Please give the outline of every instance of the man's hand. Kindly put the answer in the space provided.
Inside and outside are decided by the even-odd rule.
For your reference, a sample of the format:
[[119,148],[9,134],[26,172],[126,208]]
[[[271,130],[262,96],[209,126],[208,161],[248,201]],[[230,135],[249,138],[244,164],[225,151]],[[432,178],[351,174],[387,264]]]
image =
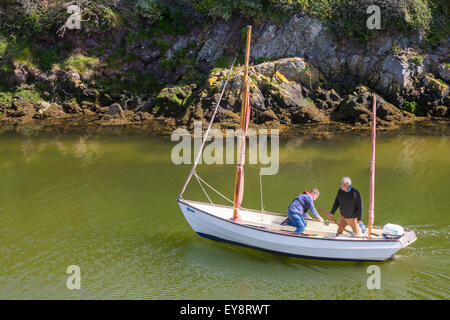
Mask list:
[[320,215],[318,218],[319,222],[323,223],[324,221],[324,220]]

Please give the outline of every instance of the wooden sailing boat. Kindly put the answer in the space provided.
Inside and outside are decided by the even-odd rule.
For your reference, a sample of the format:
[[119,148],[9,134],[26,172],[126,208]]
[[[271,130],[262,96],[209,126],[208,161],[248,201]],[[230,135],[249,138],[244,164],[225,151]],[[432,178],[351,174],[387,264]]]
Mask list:
[[[243,134],[239,139],[234,201],[224,197],[234,205],[232,206],[217,205],[212,202],[204,189],[203,184],[220,194],[196,174],[196,167],[223,94],[223,89],[204,137],[203,142],[189,175],[177,200],[183,214],[194,231],[203,237],[280,254],[320,259],[371,261],[383,261],[393,256],[397,251],[413,242],[417,239],[414,231],[405,229],[402,236],[391,238],[386,238],[381,227],[373,227],[374,215],[375,147],[376,123],[376,102],[374,96],[373,107],[372,136],[372,154],[370,180],[369,227],[368,237],[358,238],[346,234],[336,237],[337,225],[322,223],[316,220],[308,219],[306,233],[301,235],[294,232],[295,227],[281,225],[286,218],[285,214],[247,209],[241,207],[244,190],[244,175],[243,166],[245,159],[245,139],[250,117],[250,97],[248,87],[248,67],[251,33],[251,26],[247,27],[247,40],[241,112],[241,127]],[[192,176],[196,177],[211,203],[201,202],[183,199],[183,194]],[[227,86],[228,78],[223,88]]]

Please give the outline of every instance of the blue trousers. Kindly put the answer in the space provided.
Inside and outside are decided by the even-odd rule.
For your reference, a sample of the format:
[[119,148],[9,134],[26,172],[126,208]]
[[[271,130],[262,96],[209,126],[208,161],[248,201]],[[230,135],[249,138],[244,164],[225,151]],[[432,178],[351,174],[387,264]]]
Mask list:
[[289,213],[289,216],[288,225],[293,226],[297,228],[295,231],[297,233],[302,233],[305,229],[307,224],[306,223],[305,219],[300,215],[289,210],[288,215]]

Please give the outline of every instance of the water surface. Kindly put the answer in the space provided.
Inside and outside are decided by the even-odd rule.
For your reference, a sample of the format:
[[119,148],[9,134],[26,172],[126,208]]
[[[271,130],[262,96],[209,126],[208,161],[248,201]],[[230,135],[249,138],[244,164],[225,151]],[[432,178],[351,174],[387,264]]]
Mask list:
[[[419,239],[409,247],[401,250],[393,259],[377,264],[381,270],[381,290],[367,289],[367,267],[373,263],[324,261],[281,256],[204,239],[195,234],[184,219],[175,200],[190,169],[189,165],[174,165],[171,160],[171,149],[176,144],[166,137],[111,136],[101,135],[20,136],[3,134],[0,138],[0,299],[424,299],[449,299],[450,271],[449,219],[450,141],[447,135],[429,135],[406,132],[379,136],[377,148],[375,223],[381,225],[390,222],[414,229]],[[283,140],[280,149],[280,169],[277,175],[262,177],[265,210],[284,212],[295,195],[307,188],[318,187],[322,193],[316,204],[330,210],[341,176],[352,176],[354,185],[362,193],[365,206],[363,221],[367,222],[369,180],[370,140],[367,135],[351,135],[330,141],[305,140],[301,137]],[[197,169],[200,175],[228,197],[232,197],[234,172],[233,165],[202,165]],[[246,191],[243,206],[260,209],[258,164],[246,167]],[[66,286],[68,265],[78,265],[81,270],[81,290],[69,290]],[[184,198],[207,201],[197,183],[192,181]]]

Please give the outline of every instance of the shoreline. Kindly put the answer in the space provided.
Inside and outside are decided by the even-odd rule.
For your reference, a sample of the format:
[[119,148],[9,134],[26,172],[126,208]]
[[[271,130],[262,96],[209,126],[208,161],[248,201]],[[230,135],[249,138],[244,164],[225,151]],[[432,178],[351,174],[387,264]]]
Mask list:
[[[56,119],[35,120],[22,124],[6,121],[0,122],[0,135],[9,134],[23,136],[40,136],[74,134],[125,136],[153,136],[170,137],[173,131],[177,129],[185,129],[193,136],[193,130],[183,126],[176,126],[173,118],[154,118],[136,122],[121,120],[102,122],[98,116],[80,116],[72,118]],[[357,135],[371,135],[370,127],[358,126],[336,122],[332,122],[324,124],[278,125],[272,128],[266,124],[262,125],[251,123],[249,127],[256,130],[267,129],[269,134],[271,129],[279,129],[279,138],[306,138],[318,140],[334,140],[340,136]],[[412,122],[403,124],[393,127],[377,127],[377,135],[393,135],[407,133],[412,134],[439,135],[450,136],[450,120],[445,120],[420,118]],[[224,133],[226,129],[236,129],[235,127],[220,123],[214,123],[213,127]],[[203,125],[202,134],[207,126],[207,121],[202,121]]]

